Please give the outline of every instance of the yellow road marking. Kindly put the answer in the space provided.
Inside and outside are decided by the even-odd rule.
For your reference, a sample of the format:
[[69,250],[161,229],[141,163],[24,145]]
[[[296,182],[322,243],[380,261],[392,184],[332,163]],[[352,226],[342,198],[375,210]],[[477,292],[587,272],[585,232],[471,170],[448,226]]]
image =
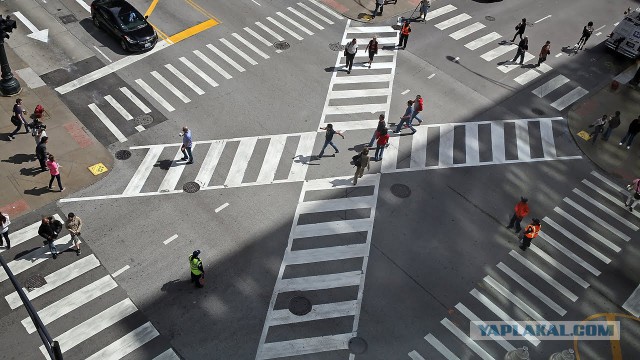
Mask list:
[[[612,355],[612,360],[622,360],[622,353],[619,340],[610,340]],[[606,320],[609,321],[615,321],[615,315],[611,314],[607,314],[606,316]]]
[[211,19],[206,21],[192,27],[184,30],[180,32],[169,37],[168,40],[173,43],[176,43],[194,35],[199,33],[212,27],[220,23],[215,20]]
[[153,0],[149,7],[145,13],[144,16],[148,16],[152,13],[156,6],[158,2],[158,0]]
[[[616,317],[629,319],[634,320],[640,322],[640,318],[630,315],[619,313],[599,313],[590,316],[583,320],[583,322],[595,319],[601,317],[605,317],[607,321],[615,321]],[[612,353],[612,360],[622,360],[622,353],[620,344],[620,340],[610,340]],[[574,349],[576,360],[580,360],[580,355],[578,347],[578,340],[576,337],[574,340]],[[619,331],[622,329],[618,329]]]
[[162,31],[156,26],[150,22],[148,23],[155,29],[161,39],[162,38],[164,40],[168,40],[169,36],[165,33]]
[[196,10],[200,12],[207,17],[214,20],[218,23],[220,23],[220,21],[214,16],[206,10],[192,0],[185,0],[188,4],[195,8]]
[[94,165],[88,167],[89,171],[95,176],[108,171],[108,170],[104,164],[102,163],[98,163]]

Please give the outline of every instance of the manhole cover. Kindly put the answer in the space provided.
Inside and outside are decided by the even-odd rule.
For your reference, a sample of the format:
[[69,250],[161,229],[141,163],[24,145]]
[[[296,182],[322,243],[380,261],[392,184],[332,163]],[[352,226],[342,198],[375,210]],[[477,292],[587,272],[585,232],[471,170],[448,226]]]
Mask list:
[[194,193],[200,190],[200,185],[196,182],[188,182],[183,185],[183,191],[187,193]]
[[491,16],[485,16],[485,19],[488,21],[495,21],[495,17]]
[[25,288],[29,291],[39,288],[43,286],[47,283],[43,276],[37,274],[28,278],[25,282]]
[[68,15],[61,16],[59,17],[63,24],[67,24],[78,21],[74,14],[70,14]]
[[138,125],[146,126],[147,125],[151,124],[153,121],[153,117],[147,114],[143,114],[138,116],[137,115],[134,119],[134,122]]
[[538,108],[532,108],[532,110],[531,110],[534,114],[539,115],[543,115],[545,114],[544,111]]
[[402,184],[393,184],[391,187],[391,193],[395,196],[401,198],[406,198],[410,196],[411,192],[410,188],[406,185]]
[[286,50],[290,48],[290,44],[288,42],[284,41],[280,41],[273,44],[274,48],[275,48],[279,50]]
[[294,314],[300,316],[306,315],[310,312],[312,308],[312,304],[306,297],[300,296],[296,296],[291,298],[289,302],[289,311]]
[[349,340],[348,345],[349,351],[354,354],[362,354],[366,351],[368,346],[366,341],[363,338],[359,337],[354,337]]
[[126,160],[130,158],[132,154],[129,150],[120,150],[115,153],[115,158],[119,160]]
[[329,49],[333,51],[340,51],[344,50],[345,46],[339,43],[330,43],[329,45]]

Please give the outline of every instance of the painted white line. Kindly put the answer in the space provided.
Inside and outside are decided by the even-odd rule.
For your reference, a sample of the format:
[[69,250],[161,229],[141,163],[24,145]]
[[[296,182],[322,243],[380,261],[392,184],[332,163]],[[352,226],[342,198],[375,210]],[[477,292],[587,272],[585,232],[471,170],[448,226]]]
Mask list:
[[[15,246],[31,239],[38,236],[38,229],[42,222],[38,221],[25,227],[15,231],[11,233],[11,243]],[[58,221],[65,222],[58,214],[54,214],[55,219],[60,220]],[[6,251],[5,247],[0,248],[0,253]]]
[[435,73],[433,73],[426,78],[428,79],[432,79],[435,75]]
[[602,26],[594,30],[595,31],[599,31],[605,27],[607,26],[605,25]]
[[[621,201],[622,203],[622,200],[618,194],[618,197],[613,196],[604,190],[595,185],[588,181],[588,180],[585,179],[581,181],[583,183],[595,191],[615,204],[619,206],[622,206]],[[639,212],[631,212],[630,214],[640,218],[640,214],[637,213]]]
[[123,87],[119,90],[126,96],[135,104],[146,114],[150,113],[151,111],[142,101],[127,88]]
[[[391,95],[391,91],[387,88],[381,88],[377,89],[372,89],[350,90],[339,90],[341,91],[330,90],[328,96],[332,99],[362,98],[363,97],[387,96]],[[407,89],[405,93],[409,91]]]
[[278,135],[271,138],[258,176],[256,182],[261,183],[271,183],[274,179],[286,143],[287,135]]
[[98,118],[111,132],[120,142],[124,142],[128,140],[124,135],[98,107],[93,103],[87,105]]
[[276,33],[274,31],[267,27],[263,24],[259,22],[256,22],[256,24],[266,32],[273,36],[276,40],[280,41],[284,41],[285,40],[283,37]]
[[319,248],[304,250],[290,251],[286,252],[283,262],[286,265],[304,264],[330,261],[364,257],[368,255],[368,244],[354,244],[356,245],[351,245],[328,247]]
[[410,168],[417,169],[421,169],[425,168],[426,164],[427,138],[428,133],[427,128],[420,128],[417,132],[412,135],[411,142],[410,164]]
[[[486,323],[483,321],[475,314],[464,305],[462,303],[458,303],[455,307],[457,309],[465,316],[471,321],[474,321],[486,326]],[[502,337],[497,335],[490,335],[490,337],[500,345],[507,351],[511,351],[517,349],[508,342]]]
[[398,150],[400,139],[397,135],[389,139],[389,144],[385,152],[386,154],[383,158],[381,168],[381,172],[384,173],[394,172],[397,166]]
[[135,129],[139,132],[141,132],[145,130],[145,129],[142,125],[139,125],[135,126]]
[[[245,69],[220,50],[213,45],[211,44],[207,44],[207,47],[217,55],[240,72],[244,72],[246,70]],[[221,41],[224,39],[220,39]],[[222,42],[224,43],[226,40]]]
[[302,355],[328,351],[335,351],[348,349],[348,345],[349,339],[356,335],[353,332],[347,334],[343,334],[300,339],[284,341],[280,342],[264,343],[263,346],[256,356],[256,360],[262,360],[298,356]]
[[390,26],[364,26],[360,27],[356,26],[357,27],[350,27],[346,29],[346,32],[350,34],[371,34],[390,33],[394,33],[398,32]]
[[[72,293],[66,296],[37,312],[43,324],[46,325],[58,319],[85,304],[95,299],[111,290],[116,288],[118,285],[111,277],[107,275]],[[21,321],[27,332],[31,334],[35,332],[36,328],[29,316]]]
[[[454,124],[442,124],[439,126],[440,130],[439,155],[439,160],[438,164],[442,167],[451,167],[453,164],[454,140]],[[422,128],[421,131],[425,131]]]
[[378,179],[379,175],[369,174],[364,176],[358,181],[357,185],[353,185],[351,176],[345,177],[326,178],[310,180],[305,181],[303,188],[304,192],[320,190],[338,189],[342,189],[358,187],[377,186]]
[[577,275],[559,262],[557,261],[541,249],[534,244],[531,244],[531,250],[537,254],[555,267],[560,271],[566,275],[584,288],[589,287],[589,283],[584,280]]
[[410,92],[410,91],[411,90],[408,89],[404,90],[402,93],[401,91],[401,95],[404,95]]
[[518,160],[524,161],[528,161],[531,159],[530,152],[529,135],[528,126],[528,122],[514,121],[517,143]]
[[113,61],[110,58],[106,56],[107,55],[103,53],[105,52],[102,52],[99,48],[94,45],[95,46],[93,46],[95,50],[111,63]]
[[448,360],[461,360],[447,348],[437,339],[431,334],[429,334],[424,337],[424,339],[432,346],[443,356]]
[[85,10],[90,13],[91,11],[90,6],[83,0],[76,0],[77,3]]
[[443,325],[461,341],[466,345],[481,358],[484,360],[494,360],[494,358],[490,355],[475,342],[471,339],[462,331],[448,319],[446,318],[440,321],[442,325]]
[[358,286],[360,283],[362,272],[359,270],[343,273],[337,273],[325,275],[312,276],[306,277],[285,279],[281,279],[276,285],[277,292],[304,291],[318,290],[352,286]]
[[158,331],[153,326],[149,321],[143,325],[132,331],[86,359],[87,360],[119,359],[129,354],[153,339],[159,335]]
[[591,174],[592,175],[605,183],[611,187],[618,192],[626,193],[627,191],[610,180],[602,175],[595,171],[592,171]]
[[543,150],[544,158],[549,159],[557,158],[555,143],[553,132],[553,125],[552,120],[548,119],[543,119],[539,121],[540,128],[541,142]]
[[284,31],[289,34],[293,37],[298,40],[303,40],[303,38],[299,35],[277,21],[270,17],[267,17],[268,22],[269,21]]
[[576,209],[585,215],[605,228],[625,241],[629,242],[630,237],[625,234],[617,229],[613,226],[603,220],[599,217],[584,208],[570,199],[566,197],[563,200]]
[[308,0],[312,3],[324,10],[331,15],[340,20],[344,18],[328,7],[321,3],[315,0]]
[[[332,122],[334,125],[342,131],[358,130],[365,129],[376,129],[379,120],[363,120],[359,121],[352,121],[336,122]],[[319,127],[326,127],[326,123],[321,123]],[[323,132],[321,129],[317,132]]]
[[503,286],[497,281],[490,276],[486,276],[483,280],[493,287],[496,291],[508,299],[524,312],[532,318],[541,323],[547,323],[549,322],[545,319],[517,296]]
[[217,213],[221,211],[228,206],[229,206],[229,203],[228,202],[224,204],[215,209],[214,212]]
[[31,67],[21,69],[15,70],[15,72],[26,84],[29,88],[33,89],[41,87],[47,85],[41,78]]
[[153,98],[168,111],[171,112],[175,110],[176,109],[172,106],[145,82],[141,79],[136,79],[135,82]]
[[[522,68],[520,67],[524,66],[518,63],[505,63],[498,66],[497,69],[504,73],[507,73],[517,68]],[[531,53],[525,52],[523,62],[524,65],[535,58]]]
[[494,162],[499,164],[505,162],[505,154],[504,131],[504,122],[491,122],[490,125],[491,135],[492,153],[492,157]]
[[560,251],[593,274],[599,276],[601,272],[568,249],[556,241],[545,233],[541,231],[539,234],[540,238],[545,240],[551,245]]
[[[392,37],[378,37],[377,40],[380,47],[387,45],[391,46],[395,46],[398,41],[398,36]],[[356,38],[356,43],[360,46],[364,48],[368,43],[370,39],[368,38]],[[350,38],[344,38],[341,43],[343,45],[347,45],[354,38],[348,39]],[[343,51],[339,53],[339,57],[344,57]],[[361,51],[363,53],[365,52]]]
[[452,26],[456,25],[465,21],[471,18],[471,16],[465,13],[463,13],[454,17],[439,23],[434,26],[440,30],[444,30]]
[[186,96],[172,84],[169,81],[156,71],[151,71],[151,75],[155,78],[170,91],[185,103],[189,103],[191,100]]
[[537,70],[543,73],[546,73],[553,69],[553,68],[545,63],[541,63],[539,67],[537,67]]
[[553,209],[560,215],[594,238],[598,240],[616,252],[620,252],[621,248],[601,235],[596,232],[590,228],[585,224],[579,221],[574,217],[567,213],[562,209],[558,207]]
[[638,286],[631,295],[625,302],[622,306],[623,308],[633,315],[637,317],[640,317],[640,286]]
[[407,354],[413,360],[425,360],[418,352],[414,350]]
[[215,87],[219,86],[219,84],[205,73],[199,68],[187,59],[184,57],[182,57],[178,59],[184,64],[191,70],[199,76],[205,81],[212,86]]
[[534,22],[536,24],[546,19],[551,17],[553,15],[548,15]]
[[257,65],[258,63],[244,52],[224,38],[221,38],[220,41],[233,51],[252,65]]
[[325,114],[330,115],[339,115],[350,114],[365,113],[369,113],[373,114],[379,112],[385,112],[387,109],[386,103],[378,103],[374,104],[347,105],[326,106]]
[[437,17],[445,14],[455,10],[458,9],[454,6],[449,4],[434,10],[428,12],[425,18],[425,21],[428,21]]
[[[167,192],[171,191],[175,189],[186,166],[186,161],[182,159],[184,155],[179,148],[171,163],[169,168],[166,173],[158,189],[158,192]],[[192,144],[192,150],[195,148],[196,144]]]
[[360,75],[348,76],[336,77],[334,80],[334,84],[341,84],[360,83],[383,82],[390,82],[392,75],[390,74],[380,74],[376,75]]
[[104,98],[108,101],[125,120],[132,120],[133,118],[125,108],[110,95],[106,95]]
[[[34,289],[30,291],[24,288],[23,289],[30,301],[57,288],[67,282],[99,266],[100,264],[96,257],[92,254],[74,262],[69,265],[54,272],[44,277],[46,284],[39,288]],[[4,297],[11,309],[15,309],[23,305],[22,301],[17,292],[13,292]]]
[[299,141],[292,162],[290,171],[287,178],[289,180],[296,181],[300,181],[305,179],[308,168],[308,165],[311,159],[313,148],[317,133],[313,132],[308,132],[300,135]]
[[574,194],[575,193],[610,216],[628,227],[634,231],[640,230],[640,228],[622,217],[583,192],[577,189],[573,189]]
[[465,149],[466,163],[470,165],[477,164],[480,162],[479,155],[479,148],[478,125],[473,123],[465,124]]
[[300,238],[321,236],[328,235],[334,235],[346,233],[361,232],[368,231],[371,226],[371,219],[356,219],[354,220],[345,220],[328,222],[311,224],[301,225],[296,226],[295,230],[293,233],[293,238]]
[[[368,70],[387,69],[394,69],[396,65],[392,62],[375,62],[371,64],[371,68],[368,68],[368,64],[365,60],[361,63],[354,63],[354,66],[352,70],[357,72],[359,70],[365,70],[370,71]],[[341,63],[336,66],[336,68],[340,67],[342,68],[346,68],[346,64]]]
[[155,360],[181,360],[175,353],[172,349],[171,349],[166,350],[166,351],[154,358],[152,359]]
[[475,32],[484,28],[485,28],[485,25],[481,23],[477,22],[457,31],[449,35],[452,39],[458,40]]
[[301,214],[334,211],[369,208],[373,207],[377,200],[371,196],[357,196],[353,197],[331,199],[325,200],[305,201],[298,204],[297,211]]
[[515,78],[513,80],[520,84],[524,85],[528,83],[539,76],[540,76],[540,73],[535,70],[531,69],[526,72],[522,74]]
[[617,22],[612,25],[615,26],[616,26],[620,23],[618,22]]
[[253,2],[259,6],[261,6],[261,4],[259,4],[256,0],[252,0],[252,2]]
[[532,93],[541,98],[547,95],[561,86],[566,83],[570,81],[569,79],[562,75],[559,75],[548,81],[539,87],[532,91]]
[[550,105],[560,111],[564,109],[582,97],[589,93],[587,90],[580,87],[576,87],[568,93],[552,103]]
[[500,269],[539,299],[546,304],[560,315],[563,316],[568,312],[565,310],[547,296],[540,291],[536,288],[530,283],[504,264],[501,262],[496,266]]
[[511,250],[509,254],[517,260],[529,270],[535,273],[569,299],[574,302],[579,298],[568,289],[532,263],[521,255],[513,250]]
[[274,44],[272,43],[271,43],[263,37],[251,29],[247,27],[245,27],[244,30],[255,38],[262,43],[267,46],[271,46]]
[[123,192],[123,195],[130,195],[140,193],[141,190],[145,182],[153,168],[153,166],[157,161],[164,148],[163,146],[156,146],[149,148],[149,150]]
[[250,159],[253,153],[258,138],[247,138],[240,141],[231,166],[224,184],[227,186],[236,186],[241,184]]
[[218,65],[201,52],[198,50],[194,50],[193,53],[197,56],[203,61],[215,70],[220,74],[226,79],[230,79],[233,77]]
[[270,57],[265,53],[260,50],[255,46],[247,40],[242,37],[238,34],[236,33],[232,33],[232,35],[246,46],[252,50],[260,56],[265,59],[269,59]]
[[298,16],[299,17],[305,20],[310,24],[320,30],[324,30],[324,27],[319,24],[303,14],[299,12],[293,8],[292,7],[288,7],[287,9]]
[[598,32],[594,35],[596,36],[600,36],[602,33],[603,32]]
[[171,72],[179,79],[183,81],[188,87],[195,91],[198,95],[202,95],[206,93],[191,80],[187,77],[181,72],[172,65],[170,64],[165,64],[165,67]]
[[300,2],[296,3],[301,7],[308,11],[310,13],[314,15],[328,24],[332,25],[335,23],[309,7],[303,3]]
[[497,47],[479,56],[483,59],[487,61],[491,61],[505,54],[514,50],[519,46],[516,45],[511,44],[507,45],[500,45]]
[[167,239],[163,241],[163,244],[166,245],[173,241],[174,240],[178,238],[178,236],[179,235],[175,234],[174,235]]
[[563,53],[559,53],[555,55],[556,58],[560,57],[564,54]]
[[[51,254],[48,246],[43,246],[22,256],[12,261],[7,264],[12,273],[16,275],[21,273],[45,261],[51,257]],[[70,248],[73,244],[70,235],[66,235],[61,238],[54,241],[54,243],[58,251],[62,252]],[[0,283],[8,279],[7,273],[3,271],[4,272],[0,272]],[[12,232],[11,237],[13,242],[14,235]],[[37,229],[34,235],[37,236]],[[39,221],[36,225],[40,225]]]
[[566,237],[573,241],[587,251],[608,265],[612,260],[610,259],[595,249],[593,247],[577,237],[561,226],[549,218],[545,217],[543,221],[551,226],[561,233]]
[[113,273],[112,276],[113,277],[115,278],[116,277],[123,273],[125,271],[129,269],[130,267],[129,265],[125,265],[125,266]]
[[268,326],[273,326],[326,319],[331,319],[339,317],[354,316],[357,306],[357,301],[344,301],[342,302],[319,304],[315,304],[312,309],[308,314],[301,316],[296,315],[292,313],[287,309],[277,310],[273,311],[272,316],[269,320]]
[[464,46],[471,50],[475,50],[496,40],[502,38],[502,36],[496,32],[492,32],[468,43]]
[[216,168],[221,155],[225,146],[226,142],[225,140],[221,140],[212,142],[197,175],[194,181],[198,183],[202,187],[207,187]]

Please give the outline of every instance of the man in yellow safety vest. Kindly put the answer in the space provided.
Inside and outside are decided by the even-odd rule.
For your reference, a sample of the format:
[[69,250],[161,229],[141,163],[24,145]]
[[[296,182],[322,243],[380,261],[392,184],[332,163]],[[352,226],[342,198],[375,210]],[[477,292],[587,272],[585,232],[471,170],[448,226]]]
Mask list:
[[204,284],[204,271],[201,259],[199,258],[200,250],[196,250],[189,258],[190,269],[191,273],[191,282],[195,283],[196,287],[201,288]]

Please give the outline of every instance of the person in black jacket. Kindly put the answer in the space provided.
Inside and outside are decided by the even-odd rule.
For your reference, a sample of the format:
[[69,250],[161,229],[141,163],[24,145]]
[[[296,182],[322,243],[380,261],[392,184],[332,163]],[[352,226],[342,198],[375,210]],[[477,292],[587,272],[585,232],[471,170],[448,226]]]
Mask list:
[[50,217],[43,216],[41,224],[38,230],[38,234],[45,239],[48,244],[50,251],[52,255],[53,259],[56,259],[58,254],[54,241],[57,237],[58,233],[55,232],[53,226],[53,217],[49,216]]
[[512,62],[516,62],[517,58],[520,57],[520,62],[518,64],[523,65],[524,60],[524,56],[526,52],[528,49],[528,37],[525,36],[519,43],[518,46],[516,54],[512,61]]
[[523,18],[521,22],[515,27],[516,32],[511,42],[515,42],[516,37],[519,35],[521,40],[523,39],[523,35],[526,29],[527,24],[526,19],[527,18]]
[[602,138],[603,141],[607,141],[611,134],[614,129],[618,127],[621,123],[620,115],[620,111],[616,111],[614,116],[609,120],[607,129],[605,131]]
[[622,146],[626,141],[626,150],[630,149],[631,144],[635,137],[640,131],[640,119],[636,118],[629,125],[628,130],[624,137],[620,140],[619,146]]
[[47,138],[46,136],[41,139],[40,143],[36,146],[36,158],[38,159],[40,166],[40,170],[43,171],[47,171],[46,161],[48,154],[46,145],[48,141],[48,136]]

